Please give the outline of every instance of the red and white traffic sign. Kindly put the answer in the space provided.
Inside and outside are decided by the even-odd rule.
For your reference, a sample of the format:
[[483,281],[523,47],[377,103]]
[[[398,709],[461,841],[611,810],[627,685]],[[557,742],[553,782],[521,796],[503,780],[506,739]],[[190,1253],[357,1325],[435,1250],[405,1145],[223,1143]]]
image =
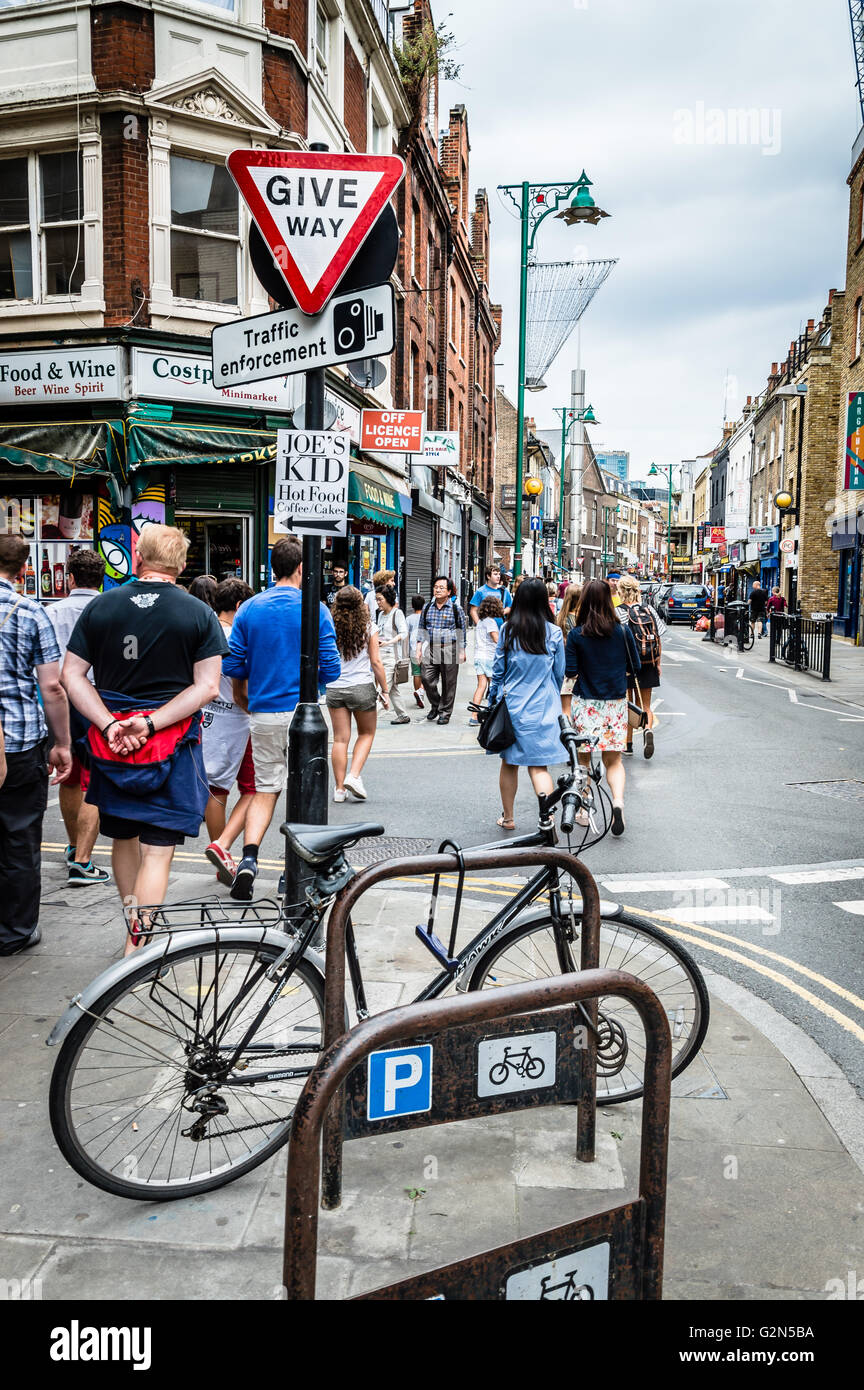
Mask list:
[[267,150],[235,150],[228,156],[227,166],[299,308],[309,316],[319,313],[331,297],[405,174],[405,162],[398,156]]
[[364,410],[361,415],[361,430],[360,445],[362,449],[373,452],[422,453],[423,439],[425,431],[425,416],[423,411],[388,410]]

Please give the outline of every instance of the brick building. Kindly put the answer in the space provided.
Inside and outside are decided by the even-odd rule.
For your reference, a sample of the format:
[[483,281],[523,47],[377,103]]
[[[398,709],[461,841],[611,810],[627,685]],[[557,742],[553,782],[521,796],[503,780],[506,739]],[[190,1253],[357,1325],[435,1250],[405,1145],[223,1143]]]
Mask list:
[[864,603],[862,599],[862,577],[864,569],[864,477],[855,464],[862,454],[853,441],[847,454],[847,441],[857,429],[864,398],[864,258],[864,132],[862,128],[853,148],[848,184],[850,191],[845,294],[841,314],[835,309],[836,336],[840,341],[839,418],[837,436],[834,514],[827,519],[833,555],[837,562],[837,589],[829,608],[837,614],[835,630],[842,635],[864,642]]
[[[418,128],[400,72],[396,20],[383,0],[168,0],[156,10],[145,0],[15,5],[0,9],[0,37],[14,44],[21,62],[0,74],[0,300],[0,429],[7,459],[1,492],[30,498],[74,484],[97,520],[93,542],[111,554],[114,581],[129,573],[138,527],[148,519],[177,519],[193,539],[189,570],[241,573],[257,586],[268,579],[276,429],[290,427],[305,386],[299,375],[229,390],[214,387],[209,339],[213,327],[270,310],[271,302],[251,264],[248,215],[224,165],[233,148],[303,149],[317,141],[334,150],[391,153],[407,142],[408,178],[396,208],[402,239],[394,280],[399,302],[398,353],[383,359],[385,379],[371,388],[340,367],[326,373],[330,411],[352,442],[350,537],[326,546],[325,578],[334,559],[348,560],[355,583],[388,566],[407,576],[415,501],[432,500],[433,551],[423,557],[424,588],[441,561],[441,523],[455,512],[450,566],[471,584],[485,557],[494,423],[493,361],[500,330],[488,295],[488,210],[482,193],[467,207],[467,126],[463,109],[452,117],[462,150],[455,183],[438,158],[437,83],[430,84]],[[426,405],[433,430],[459,429],[459,448],[424,481],[404,455],[363,456],[358,447],[361,408]],[[449,351],[451,275],[469,306],[465,338]],[[36,419],[45,432],[29,450],[23,434]],[[447,411],[447,389],[455,390],[461,410]]]

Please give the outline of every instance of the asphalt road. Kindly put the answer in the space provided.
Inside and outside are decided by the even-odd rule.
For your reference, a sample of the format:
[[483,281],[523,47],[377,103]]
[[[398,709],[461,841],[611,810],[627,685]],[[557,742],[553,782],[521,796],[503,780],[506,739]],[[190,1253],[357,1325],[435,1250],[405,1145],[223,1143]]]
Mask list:
[[[583,856],[604,885],[604,895],[661,915],[701,962],[765,998],[819,1042],[864,1094],[861,1059],[864,1040],[864,867],[860,815],[864,800],[864,709],[840,701],[816,680],[794,685],[766,665],[705,645],[688,631],[676,630],[665,643],[656,757],[648,764],[639,755],[627,761],[626,834],[618,841],[608,837]],[[473,681],[470,666],[463,669],[453,722],[444,728],[428,724],[418,710],[412,725],[391,729],[386,715],[364,777],[370,801],[329,807],[332,824],[380,820],[389,836],[410,840],[417,851],[448,837],[466,846],[505,837],[496,828],[498,759],[482,754],[466,721]],[[284,842],[273,827],[262,850],[262,889],[274,888]],[[516,806],[517,828],[524,833],[534,828],[537,807],[525,775]],[[64,839],[56,806],[50,806],[45,829],[46,853],[59,856]],[[201,840],[181,852],[183,870],[198,869],[212,883]],[[472,884],[472,897],[485,892],[493,912],[507,888],[483,886]]]

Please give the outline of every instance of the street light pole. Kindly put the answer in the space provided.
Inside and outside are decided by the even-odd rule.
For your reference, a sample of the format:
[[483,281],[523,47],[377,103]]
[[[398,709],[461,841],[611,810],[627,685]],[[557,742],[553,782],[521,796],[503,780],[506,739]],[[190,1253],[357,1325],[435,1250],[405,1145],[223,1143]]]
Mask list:
[[[517,210],[520,220],[520,300],[517,398],[516,495],[514,534],[514,578],[522,572],[522,499],[525,453],[525,404],[527,345],[528,285],[529,261],[540,224],[552,213],[571,226],[586,222],[595,225],[609,214],[597,207],[589,192],[590,181],[584,171],[578,180],[567,183],[532,184],[526,181],[520,184],[499,186],[499,192],[507,193]],[[566,202],[575,194],[574,203],[558,211],[562,202]]]

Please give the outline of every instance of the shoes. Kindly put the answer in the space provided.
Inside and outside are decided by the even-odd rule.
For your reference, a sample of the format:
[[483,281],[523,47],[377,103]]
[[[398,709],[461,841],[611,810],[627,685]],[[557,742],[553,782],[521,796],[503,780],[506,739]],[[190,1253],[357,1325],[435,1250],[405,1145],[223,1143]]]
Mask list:
[[420,709],[424,709],[425,707],[424,701],[422,696],[419,691],[415,691],[414,694],[415,701],[417,705]]
[[344,788],[342,789],[336,788],[334,792],[334,803],[341,804],[347,800],[347,792]]
[[611,830],[613,836],[619,837],[624,833],[625,825],[622,808],[618,806],[613,807]]
[[628,744],[624,751],[625,755],[633,755],[633,748],[632,744]]
[[437,720],[438,725],[445,725],[449,724],[450,720],[450,716],[444,715],[440,715]]
[[391,725],[401,725],[408,724],[412,722],[410,718],[406,714],[406,716],[390,720]]
[[430,709],[426,716],[427,721],[430,722],[434,721],[438,719],[438,709],[437,708],[433,709]]
[[67,886],[77,886],[93,884],[105,884],[111,881],[110,874],[105,870],[94,865],[92,861],[85,865],[73,861],[68,862]]
[[231,898],[238,901],[251,901],[253,896],[254,884],[258,874],[258,864],[256,860],[245,856],[241,859],[230,893]]
[[349,774],[345,776],[344,783],[345,787],[357,800],[367,800],[367,792],[360,777],[355,777]]
[[215,866],[217,871],[217,878],[219,882],[229,887],[233,885],[237,871],[237,866],[232,856],[216,842],[210,842],[205,851],[205,856],[209,862]]
[[469,727],[479,727],[480,721],[476,718],[472,718],[468,721]]
[[41,940],[41,930],[38,925],[26,939],[19,943],[0,947],[0,956],[5,957],[12,956],[19,953],[36,946]]
[[653,730],[647,729],[644,735],[644,745],[643,750],[645,759],[650,760],[653,756],[655,751]]
[[66,863],[68,864],[74,861],[75,857],[76,847],[72,845],[67,845],[64,852],[64,858]]

